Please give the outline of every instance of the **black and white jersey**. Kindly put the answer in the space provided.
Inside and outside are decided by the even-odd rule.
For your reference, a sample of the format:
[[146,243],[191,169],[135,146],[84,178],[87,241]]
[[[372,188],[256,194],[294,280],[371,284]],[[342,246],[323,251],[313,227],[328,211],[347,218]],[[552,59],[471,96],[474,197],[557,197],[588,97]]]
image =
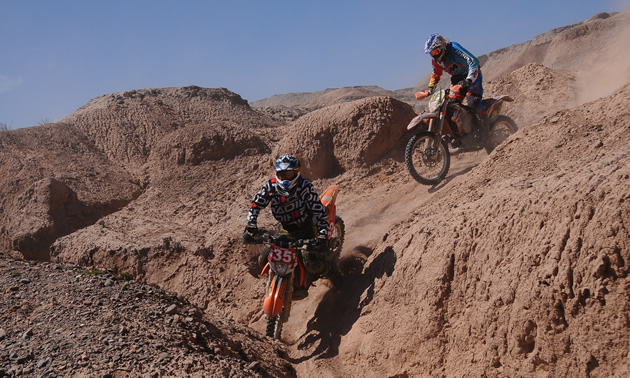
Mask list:
[[254,197],[248,212],[248,223],[252,222],[256,223],[261,209],[266,208],[270,203],[272,213],[275,219],[280,222],[285,230],[290,231],[297,230],[305,227],[313,222],[317,228],[318,234],[328,236],[328,231],[327,210],[321,202],[316,190],[309,180],[299,177],[294,190],[287,196],[283,196],[276,191],[276,178],[274,177],[266,182],[261,189]]

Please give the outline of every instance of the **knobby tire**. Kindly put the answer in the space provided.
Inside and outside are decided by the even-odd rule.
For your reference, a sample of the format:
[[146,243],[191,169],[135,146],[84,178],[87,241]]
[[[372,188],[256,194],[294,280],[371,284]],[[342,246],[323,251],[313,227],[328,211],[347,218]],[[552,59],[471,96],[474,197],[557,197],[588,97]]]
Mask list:
[[[444,139],[440,139],[440,145],[438,149],[438,155],[439,155],[437,164],[441,164],[441,167],[437,174],[432,177],[426,177],[423,175],[419,174],[417,169],[423,164],[419,161],[414,163],[414,154],[423,150],[423,142],[426,138],[430,138],[433,140],[435,138],[435,134],[427,131],[423,131],[411,137],[405,149],[405,160],[408,171],[415,180],[424,185],[436,185],[444,179],[450,168],[450,154],[447,143]],[[436,160],[429,160],[428,164],[434,164]],[[424,152],[421,152],[422,156],[424,156]],[[414,164],[419,165],[417,168]]]
[[274,335],[276,330],[277,320],[278,316],[275,317],[267,319],[266,336],[274,338]]
[[509,116],[503,115],[499,115],[492,123],[490,126],[490,131],[488,139],[488,144],[485,148],[486,152],[489,154],[500,144],[511,135],[515,133],[518,129],[516,124]]

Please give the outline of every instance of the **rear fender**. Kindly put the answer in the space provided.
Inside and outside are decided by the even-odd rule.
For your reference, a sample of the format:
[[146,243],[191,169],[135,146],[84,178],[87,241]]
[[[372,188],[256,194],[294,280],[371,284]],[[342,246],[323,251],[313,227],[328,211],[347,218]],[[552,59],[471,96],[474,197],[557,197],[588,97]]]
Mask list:
[[407,127],[407,130],[413,130],[420,124],[424,122],[424,125],[427,126],[428,124],[428,120],[432,119],[436,119],[439,117],[439,113],[435,112],[433,113],[427,113],[421,114],[413,118],[410,122]]
[[327,210],[328,208],[328,219],[335,219],[336,214],[336,210],[335,203],[337,200],[337,193],[339,193],[339,187],[336,185],[330,185],[326,191],[318,198],[322,203]]
[[501,96],[495,97],[494,98],[486,99],[482,102],[483,106],[479,106],[477,109],[477,115],[481,118],[487,118],[489,119],[494,118],[500,114],[503,102],[511,102],[515,100],[512,97],[505,95]]
[[320,199],[322,203],[325,207],[332,206],[335,204],[337,194],[339,189],[337,185],[332,185],[327,188],[327,189],[320,197]]
[[336,217],[336,208],[335,204],[337,195],[339,191],[338,185],[332,185],[321,195],[320,200],[327,209],[328,217],[328,222],[331,228],[334,224]]

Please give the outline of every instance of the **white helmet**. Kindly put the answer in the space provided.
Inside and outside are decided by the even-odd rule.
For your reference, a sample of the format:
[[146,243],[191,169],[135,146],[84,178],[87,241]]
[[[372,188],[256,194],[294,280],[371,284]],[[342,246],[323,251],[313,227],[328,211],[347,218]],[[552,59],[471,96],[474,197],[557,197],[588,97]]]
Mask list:
[[295,187],[300,176],[300,162],[295,156],[288,154],[279,157],[275,162],[276,178],[276,188],[281,195],[288,195],[294,187]]
[[433,34],[426,40],[424,48],[424,52],[431,55],[435,59],[441,60],[445,54],[449,40],[445,37],[438,34]]

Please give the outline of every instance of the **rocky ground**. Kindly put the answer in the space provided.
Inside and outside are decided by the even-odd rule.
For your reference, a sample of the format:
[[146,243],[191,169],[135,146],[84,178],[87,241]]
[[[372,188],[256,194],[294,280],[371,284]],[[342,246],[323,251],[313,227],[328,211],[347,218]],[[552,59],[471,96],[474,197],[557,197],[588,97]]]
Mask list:
[[295,376],[295,371],[284,358],[284,351],[245,327],[235,327],[216,320],[211,321],[196,307],[174,293],[165,291],[157,286],[137,283],[128,276],[103,269],[88,269],[77,266],[42,262],[15,260],[0,254],[0,376],[66,377],[71,376],[96,377],[156,377],[171,376],[214,377],[240,376],[287,377]]

